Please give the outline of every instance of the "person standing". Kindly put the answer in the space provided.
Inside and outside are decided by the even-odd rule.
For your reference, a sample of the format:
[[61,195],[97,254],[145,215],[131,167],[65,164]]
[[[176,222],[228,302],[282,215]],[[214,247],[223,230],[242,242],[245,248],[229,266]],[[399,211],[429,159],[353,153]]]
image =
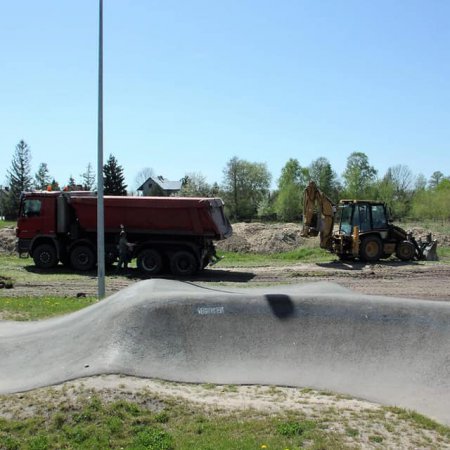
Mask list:
[[119,249],[119,259],[117,267],[117,272],[119,272],[123,267],[126,271],[128,268],[128,262],[129,258],[128,251],[129,253],[128,243],[125,230],[123,229],[122,229],[119,236],[118,251]]

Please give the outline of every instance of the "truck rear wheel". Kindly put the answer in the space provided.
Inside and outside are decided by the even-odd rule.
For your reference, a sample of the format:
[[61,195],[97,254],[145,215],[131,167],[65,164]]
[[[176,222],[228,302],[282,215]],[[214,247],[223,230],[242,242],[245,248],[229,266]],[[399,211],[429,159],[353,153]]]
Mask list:
[[405,261],[409,261],[414,259],[415,253],[415,248],[413,244],[411,242],[407,241],[402,241],[398,243],[396,250],[396,255],[400,260]]
[[86,271],[90,270],[94,267],[95,263],[95,256],[93,250],[89,246],[81,245],[74,248],[71,252],[70,257],[70,261],[73,268],[80,271]]
[[163,263],[162,258],[159,252],[153,249],[145,249],[138,254],[137,259],[137,266],[139,270],[145,274],[150,275],[155,275],[160,273],[163,267]]
[[198,264],[196,258],[191,252],[187,251],[177,251],[170,259],[170,268],[173,275],[180,276],[188,276],[192,275],[197,272],[198,268]]
[[33,252],[33,259],[37,267],[46,269],[55,267],[57,265],[58,261],[55,247],[50,244],[42,244],[37,246]]
[[377,236],[368,236],[361,241],[360,248],[360,256],[361,260],[369,262],[373,262],[377,261],[381,258],[383,250],[382,245],[381,239]]

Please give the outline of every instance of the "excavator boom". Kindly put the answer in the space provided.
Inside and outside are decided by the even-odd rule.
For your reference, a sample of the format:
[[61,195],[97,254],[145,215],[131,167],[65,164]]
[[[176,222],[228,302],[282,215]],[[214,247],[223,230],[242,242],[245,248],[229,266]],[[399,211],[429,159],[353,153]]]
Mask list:
[[332,233],[334,222],[334,216],[336,208],[332,201],[322,192],[318,188],[314,181],[310,181],[304,192],[303,213],[303,223],[302,236],[309,237],[320,235],[320,247],[325,249],[332,250]]

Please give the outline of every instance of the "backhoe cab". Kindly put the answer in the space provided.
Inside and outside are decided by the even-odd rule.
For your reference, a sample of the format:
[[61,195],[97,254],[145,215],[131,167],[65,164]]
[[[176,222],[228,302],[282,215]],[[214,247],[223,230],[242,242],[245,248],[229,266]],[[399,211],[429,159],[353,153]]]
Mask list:
[[420,260],[437,260],[437,240],[432,240],[430,234],[425,241],[417,240],[410,233],[391,223],[386,206],[383,202],[363,200],[341,200],[338,205],[334,205],[330,199],[318,189],[312,180],[304,191],[304,221],[302,235],[307,237],[320,235],[320,246],[335,254],[341,259],[358,259],[369,262],[374,262],[384,258],[388,258],[394,254],[403,261]]

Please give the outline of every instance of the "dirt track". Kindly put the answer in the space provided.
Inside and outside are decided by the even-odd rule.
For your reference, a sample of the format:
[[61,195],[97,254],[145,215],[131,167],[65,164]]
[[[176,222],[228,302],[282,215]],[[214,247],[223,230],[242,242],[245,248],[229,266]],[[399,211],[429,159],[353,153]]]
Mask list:
[[[199,275],[184,280],[205,285],[231,285],[241,287],[269,284],[286,283],[296,283],[300,284],[321,281],[336,282],[357,292],[391,296],[450,301],[450,265],[435,263],[403,263],[395,260],[371,265],[359,263],[346,264],[339,262],[319,264],[299,264],[284,266],[220,268],[220,265],[206,270]],[[17,282],[14,289],[0,289],[0,296],[37,296],[50,295],[74,297],[80,293],[95,297],[97,290],[97,280],[93,273],[80,279],[70,280],[48,281],[47,277],[42,276],[42,282],[34,280]],[[141,279],[136,270],[131,270],[127,275],[117,276],[108,276],[106,283],[107,295],[111,294]]]
[[[336,282],[357,292],[402,297],[450,301],[450,265],[437,262],[414,262],[404,263],[395,259],[374,264],[333,262],[321,264],[306,264],[302,263],[285,266],[245,267],[224,267],[221,263],[186,281],[210,285],[225,284],[243,287],[267,283],[308,283],[316,281],[325,281]],[[233,225],[233,237],[218,243],[219,249],[228,251],[251,252],[266,254],[291,250],[304,246],[318,246],[318,242],[301,237],[301,228],[299,224],[281,224],[242,223]],[[30,277],[30,281],[17,281],[14,289],[0,289],[0,296],[36,296],[51,295],[71,297],[81,293],[95,297],[97,290],[95,272],[75,279],[64,276],[64,270],[61,265],[53,272],[62,276],[53,278],[51,282],[45,277]],[[132,270],[125,276],[108,275],[106,285],[107,295],[111,294],[141,279],[136,270]],[[2,229],[0,233],[0,252],[13,254],[15,238],[13,229]],[[440,245],[450,246],[450,235],[440,235],[436,236]],[[30,259],[30,266],[25,269],[32,273],[38,273]],[[417,229],[413,230],[417,236],[424,234],[425,230]]]

